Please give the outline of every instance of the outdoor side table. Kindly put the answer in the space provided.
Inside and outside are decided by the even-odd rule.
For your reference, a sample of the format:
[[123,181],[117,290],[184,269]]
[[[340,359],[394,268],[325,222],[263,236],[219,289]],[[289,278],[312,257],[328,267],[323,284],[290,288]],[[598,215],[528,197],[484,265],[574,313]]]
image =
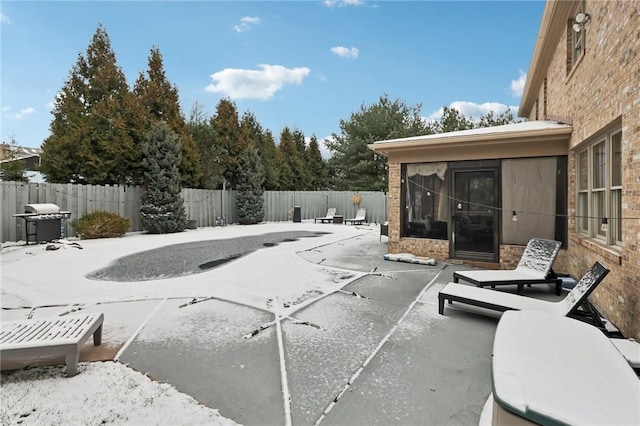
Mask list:
[[333,218],[333,223],[336,224],[342,224],[343,222],[343,215],[334,215]]
[[493,347],[492,369],[493,403],[492,419],[494,425],[533,424],[562,425],[636,425],[640,424],[640,380],[622,355],[602,332],[589,324],[567,317],[532,311],[509,311],[504,313],[497,327]]

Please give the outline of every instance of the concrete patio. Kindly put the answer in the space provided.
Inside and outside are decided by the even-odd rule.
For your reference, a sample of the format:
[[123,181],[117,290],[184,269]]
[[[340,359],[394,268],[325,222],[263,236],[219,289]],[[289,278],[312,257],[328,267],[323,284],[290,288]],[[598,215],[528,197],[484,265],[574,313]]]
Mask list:
[[[221,414],[244,425],[403,425],[432,424],[462,425],[477,424],[483,405],[491,391],[490,371],[491,351],[497,318],[449,308],[444,316],[437,313],[437,294],[460,266],[444,264],[425,266],[382,260],[387,251],[385,236],[381,243],[376,228],[368,228],[361,235],[297,252],[307,262],[363,274],[340,290],[311,300],[300,300],[302,308],[277,323],[279,299],[274,300],[271,309],[263,309],[214,298],[203,298],[194,303],[191,297],[125,301],[88,307],[84,311],[104,312],[106,341],[111,326],[130,338],[125,342],[101,348],[86,347],[81,359],[116,359],[157,380],[169,383],[205,405],[219,409]],[[551,288],[540,286],[526,291],[554,298]]]

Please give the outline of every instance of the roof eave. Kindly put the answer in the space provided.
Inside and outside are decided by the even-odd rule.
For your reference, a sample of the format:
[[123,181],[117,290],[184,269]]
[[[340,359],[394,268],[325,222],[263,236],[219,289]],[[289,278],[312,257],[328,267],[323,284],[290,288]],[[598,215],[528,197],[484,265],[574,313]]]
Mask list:
[[558,127],[560,128],[515,131],[500,133],[493,133],[466,135],[459,135],[447,136],[445,132],[441,137],[410,140],[399,140],[369,144],[368,148],[379,154],[387,155],[391,151],[420,148],[434,148],[438,147],[461,148],[471,145],[483,144],[486,145],[504,143],[505,140],[518,141],[526,142],[532,140],[538,140],[542,138],[549,139],[568,139],[573,130],[571,126]]
[[548,0],[545,6],[539,32],[528,72],[526,81],[518,111],[518,116],[523,117],[529,117],[539,93],[540,88],[543,82],[559,41],[562,35],[566,30],[566,23],[568,19],[578,6],[578,2],[574,1],[558,0]]

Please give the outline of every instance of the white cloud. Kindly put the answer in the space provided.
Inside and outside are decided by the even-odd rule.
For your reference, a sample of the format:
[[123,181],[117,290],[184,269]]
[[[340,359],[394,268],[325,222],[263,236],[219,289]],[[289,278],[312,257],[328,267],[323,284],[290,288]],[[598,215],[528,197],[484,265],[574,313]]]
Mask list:
[[242,17],[239,24],[234,26],[234,29],[238,32],[242,32],[246,31],[251,28],[251,26],[260,24],[262,20],[258,17],[253,17],[245,16],[247,17]]
[[512,95],[516,97],[521,97],[524,89],[527,77],[527,73],[526,73],[521,70],[519,70],[519,74],[520,74],[519,78],[516,80],[512,80],[511,83],[510,87]]
[[208,85],[205,90],[211,92],[220,93],[233,99],[253,99],[268,100],[279,90],[286,84],[291,84],[300,85],[305,77],[309,75],[311,70],[306,67],[289,68],[279,65],[258,64],[259,70],[236,69],[230,68],[224,69],[211,75],[211,78],[217,83]]
[[341,46],[331,47],[331,51],[335,54],[343,58],[357,58],[359,54],[359,52],[358,48],[352,47],[350,48]]
[[324,6],[331,8],[337,7],[352,6],[359,6],[364,5],[364,1],[362,0],[324,0],[323,2]]
[[5,15],[0,12],[0,23],[10,23],[10,19]]
[[[501,103],[493,102],[488,102],[480,104],[464,101],[455,101],[448,106],[454,108],[467,118],[474,120],[479,120],[480,116],[485,115],[492,111],[496,115],[504,112],[509,108],[514,115],[517,113],[518,107],[516,106],[509,106]],[[441,108],[433,112],[426,118],[429,120],[439,120],[442,116],[443,108]]]
[[33,107],[24,108],[18,112],[11,112],[11,106],[5,106],[2,110],[5,114],[8,119],[15,120],[20,120],[26,117],[38,113]]

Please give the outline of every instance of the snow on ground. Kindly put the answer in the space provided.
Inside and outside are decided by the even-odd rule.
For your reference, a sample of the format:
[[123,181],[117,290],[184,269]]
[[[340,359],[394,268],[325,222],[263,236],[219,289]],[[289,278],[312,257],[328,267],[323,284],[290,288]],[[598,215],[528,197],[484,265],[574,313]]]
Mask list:
[[[214,297],[262,309],[274,309],[274,299],[287,304],[282,314],[287,315],[311,302],[314,298],[337,290],[361,276],[362,272],[341,270],[306,261],[296,254],[332,243],[339,251],[340,241],[367,234],[377,239],[377,226],[365,227],[309,223],[272,223],[250,226],[233,226],[198,229],[176,234],[154,235],[131,233],[122,238],[75,241],[60,245],[58,250],[47,250],[45,245],[22,246],[9,244],[2,248],[0,263],[2,320],[24,319],[31,314],[35,316],[50,316],[80,308],[101,305],[117,323],[131,314],[131,304],[143,304],[166,298],[197,298]],[[225,425],[234,423],[218,415],[216,410],[201,406],[192,398],[177,391],[169,385],[155,382],[117,362],[81,363],[78,376],[66,378],[64,367],[41,367],[2,374],[0,424],[202,424]],[[88,279],[88,275],[106,267],[122,257],[175,244],[220,240],[222,245],[240,237],[258,236],[269,233],[301,231],[317,233],[314,237],[301,238],[262,248],[205,272],[164,279],[130,282]],[[124,326],[116,328],[123,336],[109,334],[107,317],[103,345],[111,338],[124,342],[131,330]],[[170,252],[157,262],[175,262]]]
[[81,363],[78,376],[67,378],[65,367],[41,367],[9,374],[3,375],[0,423],[4,425],[53,425],[102,425],[106,424],[155,425],[201,425],[230,426],[236,423],[219,415],[217,410],[205,407],[189,396],[179,392],[170,385],[155,382],[142,374],[116,362]]

